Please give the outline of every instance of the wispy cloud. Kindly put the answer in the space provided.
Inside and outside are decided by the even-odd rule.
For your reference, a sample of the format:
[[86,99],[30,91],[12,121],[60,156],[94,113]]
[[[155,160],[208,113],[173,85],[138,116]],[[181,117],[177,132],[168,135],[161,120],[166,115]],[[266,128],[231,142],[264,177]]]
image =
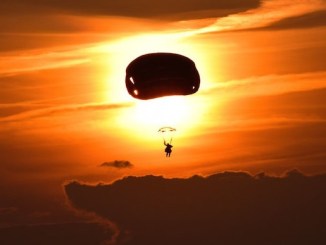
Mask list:
[[291,74],[279,75],[271,75],[256,77],[250,77],[245,79],[228,81],[219,83],[215,86],[205,91],[206,90],[201,91],[202,95],[209,94],[217,94],[221,93],[226,98],[231,97],[254,96],[273,95],[294,92],[311,90],[315,89],[326,88],[325,78],[326,76],[326,72],[316,72],[312,73]]
[[326,118],[316,117],[318,116],[312,116],[304,118],[301,116],[294,117],[292,116],[275,116],[273,117],[269,117],[265,119],[261,119],[257,118],[253,119],[236,119],[230,122],[230,120],[220,120],[217,126],[215,122],[212,126],[213,131],[216,133],[220,133],[240,131],[245,131],[262,130],[282,128],[297,126],[318,124],[318,123],[322,124],[326,123]]
[[290,17],[302,15],[312,12],[326,9],[326,5],[325,1],[321,0],[266,0],[261,3],[260,7],[243,12],[235,14],[220,18],[213,24],[210,25],[203,28],[191,31],[187,34],[196,34],[213,32],[228,31],[232,31],[258,28],[267,26],[273,23]]
[[4,56],[0,58],[0,76],[12,75],[16,75],[22,73],[42,70],[47,69],[53,69],[60,68],[69,67],[86,63],[90,62],[90,59],[86,55],[81,53],[80,50],[58,51],[52,50],[45,50],[41,51],[32,51],[28,53],[16,55]]
[[69,105],[45,108],[26,111],[21,113],[5,117],[4,116],[1,120],[0,118],[0,123],[4,123],[22,121],[34,118],[38,118],[56,114],[60,114],[69,112],[84,111],[108,110],[116,109],[125,108],[133,106],[133,103],[121,103],[119,104],[83,104]]
[[[326,3],[322,0],[268,0],[262,2],[260,6],[256,1],[257,8],[251,8],[247,11],[233,14],[218,19],[212,24],[210,19],[205,27],[198,27],[198,21],[190,22],[195,24],[181,24],[179,31],[177,22],[171,30],[164,33],[151,33],[152,39],[156,34],[159,40],[182,39],[190,36],[213,32],[242,30],[247,29],[254,29],[266,27],[292,17],[305,15],[317,11],[317,17],[326,10]],[[113,51],[125,45],[130,45],[129,42],[133,43],[138,40],[129,37],[124,40],[120,34],[120,38],[114,36],[110,41],[99,43],[92,43],[85,45],[68,46],[64,51],[57,48],[21,54],[18,56],[2,56],[0,59],[0,75],[8,75],[23,72],[35,71],[45,69],[53,69],[63,67],[68,67],[83,64],[92,61],[92,56],[100,53]],[[153,40],[148,40],[144,38],[143,42],[152,43]],[[70,8],[71,6],[59,5],[64,8]],[[250,7],[253,3],[252,1],[248,1]],[[240,1],[235,2],[241,5]]]
[[305,28],[314,27],[325,26],[326,24],[326,9],[321,9],[323,10],[319,10],[301,15],[297,16],[292,16],[288,18],[282,19],[273,23],[265,28],[266,29],[273,30],[284,29]]
[[[124,39],[120,36],[120,38],[112,39],[108,41],[94,41],[86,44],[66,45],[56,47],[32,50],[19,53],[15,52],[2,55],[0,58],[0,76],[7,76],[16,75],[23,73],[43,70],[48,69],[53,69],[64,68],[83,64],[92,62],[96,57],[106,54],[114,52],[118,49],[121,49],[125,45],[133,45],[134,40],[130,38]],[[168,35],[172,37],[176,35]]]
[[214,102],[211,106],[217,111],[216,117],[212,117],[203,123],[206,129],[204,131],[209,134],[214,133],[221,133],[239,131],[245,131],[275,129],[280,128],[290,128],[296,126],[306,126],[316,124],[326,124],[325,103],[322,102],[325,96],[326,86],[325,80],[326,72],[319,72],[317,73],[289,74],[285,75],[273,75],[247,78],[247,79],[229,81],[217,84],[216,86],[208,90],[199,92],[203,98],[213,98]]

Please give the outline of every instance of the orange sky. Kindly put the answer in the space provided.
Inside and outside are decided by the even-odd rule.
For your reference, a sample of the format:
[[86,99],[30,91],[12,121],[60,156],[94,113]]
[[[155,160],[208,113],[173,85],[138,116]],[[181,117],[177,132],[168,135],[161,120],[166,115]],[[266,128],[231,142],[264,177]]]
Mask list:
[[[288,169],[298,168],[308,173],[325,172],[326,118],[325,110],[326,82],[325,58],[326,54],[326,2],[321,0],[232,1],[226,6],[219,5],[207,7],[208,2],[189,1],[189,7],[173,5],[170,12],[159,4],[157,9],[146,1],[141,1],[140,8],[132,7],[110,6],[104,1],[95,1],[101,6],[107,7],[107,12],[100,7],[83,5],[76,6],[50,1],[25,1],[15,0],[2,3],[0,51],[0,172],[3,177],[0,183],[13,189],[25,186],[27,190],[43,193],[46,188],[60,197],[60,186],[64,181],[76,178],[82,181],[96,182],[105,181],[109,182],[121,176],[150,174],[172,176],[189,176],[195,174],[207,174],[226,170],[265,171],[278,175]],[[150,52],[172,52],[182,54],[194,60],[201,76],[201,89],[194,95],[145,101],[138,101],[128,95],[124,83],[125,69],[129,62],[138,56]],[[169,125],[177,128],[172,156],[169,160],[165,158],[163,144],[157,129]],[[112,162],[118,160],[125,160],[133,164],[133,168],[119,169],[99,166],[104,162]],[[6,199],[3,205],[15,206],[13,195],[0,192]],[[36,189],[40,182],[45,184],[42,188]],[[141,8],[153,9],[151,14]]]

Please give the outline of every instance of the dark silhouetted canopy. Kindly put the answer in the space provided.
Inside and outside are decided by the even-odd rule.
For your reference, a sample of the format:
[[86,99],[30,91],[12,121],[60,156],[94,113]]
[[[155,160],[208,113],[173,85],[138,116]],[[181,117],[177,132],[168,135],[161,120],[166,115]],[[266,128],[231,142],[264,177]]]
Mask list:
[[170,53],[151,53],[140,56],[131,62],[126,69],[126,79],[125,79],[127,90],[134,98],[146,100],[164,96],[181,95],[187,95],[192,94],[198,91],[200,83],[200,77],[194,62],[190,59],[182,55]]

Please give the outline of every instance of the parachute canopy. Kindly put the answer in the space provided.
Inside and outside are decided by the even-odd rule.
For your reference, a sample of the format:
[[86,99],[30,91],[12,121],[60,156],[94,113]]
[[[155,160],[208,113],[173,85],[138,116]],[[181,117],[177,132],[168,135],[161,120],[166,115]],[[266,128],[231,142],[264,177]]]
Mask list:
[[187,95],[192,94],[198,91],[200,83],[200,77],[194,62],[190,59],[182,55],[171,53],[149,53],[141,56],[132,61],[126,68],[126,75],[125,82],[129,94],[135,98],[145,100],[159,97],[175,95]]
[[164,142],[169,143],[171,144],[173,139],[174,134],[176,130],[175,128],[169,127],[163,127],[159,129],[158,132],[161,133],[163,138]]
[[158,132],[163,133],[173,132],[177,130],[176,129],[171,127],[163,127],[159,129]]

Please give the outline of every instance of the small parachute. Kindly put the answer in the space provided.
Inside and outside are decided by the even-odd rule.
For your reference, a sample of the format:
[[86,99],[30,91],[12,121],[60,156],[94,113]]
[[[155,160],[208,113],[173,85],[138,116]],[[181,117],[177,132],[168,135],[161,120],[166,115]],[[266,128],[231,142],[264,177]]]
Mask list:
[[145,100],[166,96],[179,95],[188,95],[196,93],[198,91],[200,84],[200,77],[194,62],[190,59],[182,55],[171,53],[150,53],[140,56],[135,59],[127,66],[126,71],[125,83],[129,94],[135,98]]
[[163,127],[158,130],[158,131],[161,135],[162,134],[163,139],[165,143],[167,143],[171,144],[173,139],[173,137],[176,131],[176,129],[171,127]]

